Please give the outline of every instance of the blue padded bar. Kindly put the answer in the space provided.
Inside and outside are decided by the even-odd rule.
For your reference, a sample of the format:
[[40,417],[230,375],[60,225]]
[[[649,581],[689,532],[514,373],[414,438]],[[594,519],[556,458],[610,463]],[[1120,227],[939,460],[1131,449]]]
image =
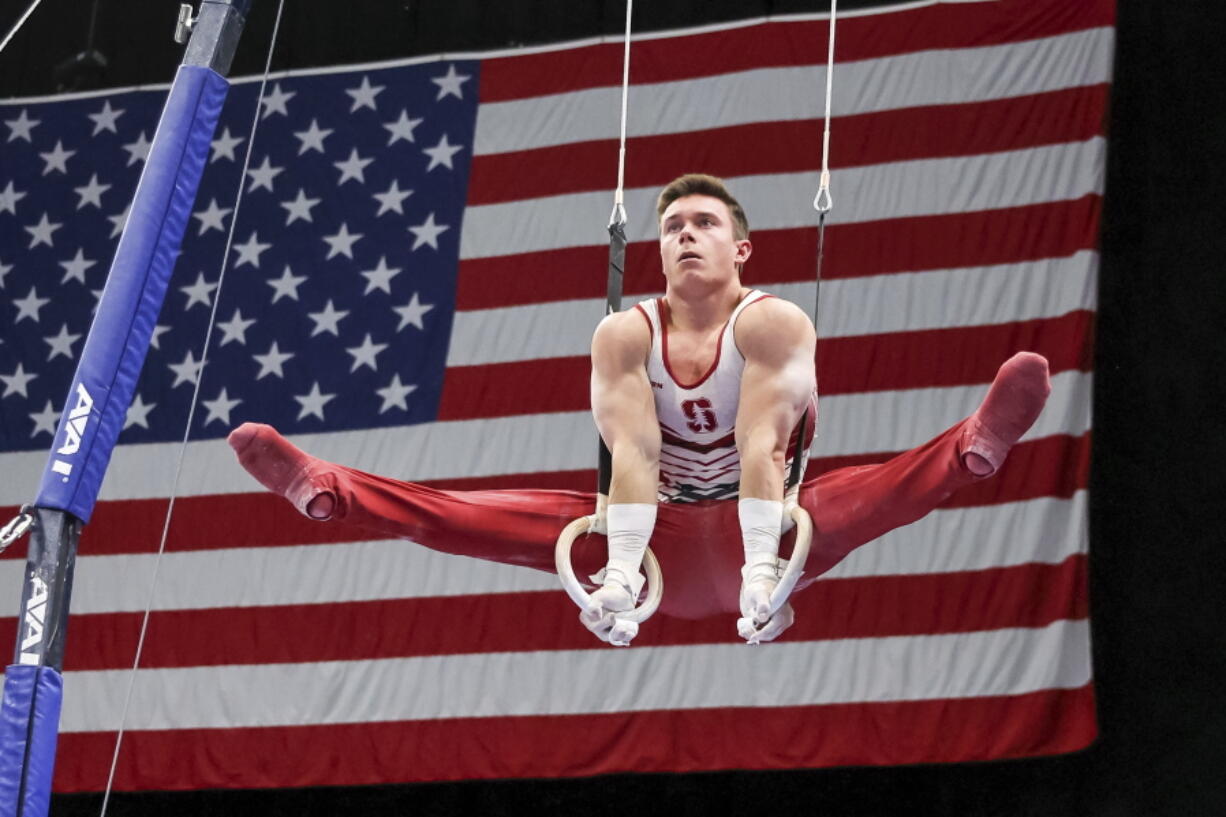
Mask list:
[[229,85],[223,77],[208,68],[181,65],[172,86],[142,174],[55,437],[34,505],[63,510],[88,523],[110,458],[130,404],[177,256],[210,148],[210,144]]
[[2,705],[0,709],[0,817],[44,817],[48,814],[62,697],[62,677],[55,669],[43,666],[11,665],[6,669]]

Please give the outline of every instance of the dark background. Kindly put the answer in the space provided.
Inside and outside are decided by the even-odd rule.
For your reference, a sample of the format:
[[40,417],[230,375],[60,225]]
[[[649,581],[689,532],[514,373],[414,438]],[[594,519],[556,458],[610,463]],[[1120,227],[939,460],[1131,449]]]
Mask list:
[[[1226,815],[1226,721],[1221,702],[1226,673],[1226,550],[1223,397],[1221,363],[1226,356],[1226,209],[1221,200],[1226,134],[1226,71],[1213,68],[1226,28],[1226,4],[1219,0],[1119,0],[1097,333],[1091,506],[1091,621],[1101,737],[1093,747],[1075,755],[979,765],[620,776],[585,779],[494,781],[333,789],[116,794],[108,807],[111,815],[554,814],[586,816],[639,814],[1003,815],[1181,815]],[[622,0],[518,0],[514,2],[321,0],[287,4],[272,70],[531,44],[620,32],[625,18]],[[43,94],[68,89],[166,83],[182,53],[170,38],[177,4],[164,0],[45,0],[0,59],[0,96]],[[827,10],[825,1],[656,0],[635,8],[636,32],[774,14]],[[277,4],[257,0],[232,73],[262,73]],[[56,796],[54,815],[98,814],[101,795]],[[106,68],[64,65],[92,46],[106,56]],[[0,26],[5,32],[29,3],[0,0]],[[843,0],[842,10],[881,4],[878,0]]]

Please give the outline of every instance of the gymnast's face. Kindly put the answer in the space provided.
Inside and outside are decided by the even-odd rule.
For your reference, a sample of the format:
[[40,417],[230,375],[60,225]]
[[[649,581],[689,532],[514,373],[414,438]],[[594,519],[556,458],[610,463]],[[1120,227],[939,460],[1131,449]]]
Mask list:
[[703,195],[693,195],[680,198],[670,204],[661,218],[660,249],[663,269],[670,291],[682,292],[695,287],[701,290],[725,286],[734,280],[739,287],[739,268],[749,258],[752,248],[748,239],[736,240],[734,233],[735,226],[727,205],[719,199]]

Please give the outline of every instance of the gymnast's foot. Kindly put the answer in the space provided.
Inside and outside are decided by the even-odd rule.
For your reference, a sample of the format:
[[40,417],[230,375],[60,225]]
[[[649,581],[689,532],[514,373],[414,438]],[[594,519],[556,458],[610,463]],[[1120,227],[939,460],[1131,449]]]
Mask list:
[[269,425],[254,423],[244,423],[229,434],[228,442],[235,451],[242,466],[267,489],[284,497],[307,516],[319,520],[326,520],[332,516],[336,505],[336,494],[322,484],[318,476],[320,461],[294,446]]
[[981,477],[989,476],[1001,467],[1010,449],[1032,425],[1039,415],[1051,390],[1047,360],[1038,354],[1022,352],[1013,356],[1001,366],[983,402],[967,422],[959,442],[959,450],[963,464],[971,473]]

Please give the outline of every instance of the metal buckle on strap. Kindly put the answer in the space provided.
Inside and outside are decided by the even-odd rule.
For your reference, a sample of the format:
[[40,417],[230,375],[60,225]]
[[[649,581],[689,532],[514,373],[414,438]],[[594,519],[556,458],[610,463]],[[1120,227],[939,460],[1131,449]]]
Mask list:
[[33,524],[34,518],[29,505],[24,505],[17,516],[0,529],[0,554],[28,531]]

